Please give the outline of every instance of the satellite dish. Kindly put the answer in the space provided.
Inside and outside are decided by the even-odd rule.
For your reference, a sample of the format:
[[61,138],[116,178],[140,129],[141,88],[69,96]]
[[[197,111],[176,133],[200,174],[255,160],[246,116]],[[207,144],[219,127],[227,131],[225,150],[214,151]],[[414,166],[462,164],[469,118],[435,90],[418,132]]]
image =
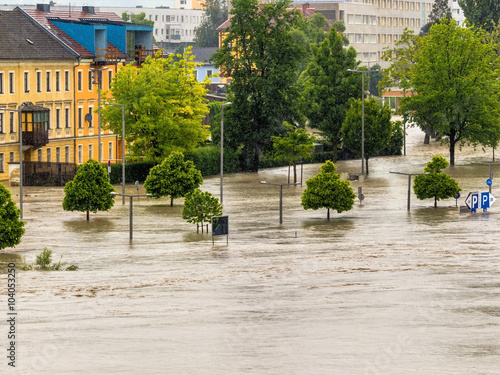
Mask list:
[[92,115],[91,113],[87,113],[85,116],[85,120],[90,123],[92,120]]

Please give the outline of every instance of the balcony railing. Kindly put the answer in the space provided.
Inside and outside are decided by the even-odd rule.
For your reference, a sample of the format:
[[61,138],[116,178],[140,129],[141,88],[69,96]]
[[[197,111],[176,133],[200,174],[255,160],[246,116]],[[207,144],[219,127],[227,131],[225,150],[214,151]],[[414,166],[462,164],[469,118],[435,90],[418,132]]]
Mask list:
[[49,141],[48,131],[46,130],[40,130],[38,131],[23,131],[23,139],[22,141],[23,145],[31,146],[36,149],[45,146]]
[[96,52],[95,61],[93,61],[97,64],[113,64],[117,63],[120,59],[120,51],[116,48],[109,48],[107,49],[97,49]]

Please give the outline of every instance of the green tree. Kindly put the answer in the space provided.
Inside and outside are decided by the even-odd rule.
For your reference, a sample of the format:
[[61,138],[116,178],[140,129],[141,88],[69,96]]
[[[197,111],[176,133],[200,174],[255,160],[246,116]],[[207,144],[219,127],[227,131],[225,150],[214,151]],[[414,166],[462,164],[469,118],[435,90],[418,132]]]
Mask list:
[[114,203],[114,197],[110,193],[115,190],[109,181],[106,168],[105,166],[90,158],[86,163],[78,167],[76,174],[73,180],[66,183],[64,190],[65,196],[62,203],[65,211],[75,211],[86,212],[87,222],[89,219],[89,212],[97,213],[97,211],[107,211],[113,207]]
[[194,224],[201,223],[203,234],[203,223],[210,221],[213,216],[218,216],[222,214],[222,206],[219,202],[218,198],[212,196],[212,194],[208,192],[203,192],[199,189],[195,189],[194,191],[186,195],[182,214],[182,218],[189,222]]
[[433,129],[449,144],[451,166],[455,164],[455,146],[466,142],[496,147],[500,134],[500,104],[499,100],[500,88],[498,59],[493,43],[485,42],[484,31],[473,28],[458,27],[454,21],[440,23],[433,26],[429,35],[421,39],[415,57],[415,63],[409,83],[418,94],[404,98],[401,102],[402,110],[411,115],[411,119],[421,124],[423,119],[431,119]]
[[467,20],[473,25],[484,29],[489,32],[493,31],[495,24],[498,24],[500,19],[500,2],[497,0],[459,0],[459,4]]
[[184,155],[180,152],[173,152],[160,164],[152,168],[144,183],[144,186],[147,192],[153,195],[153,197],[158,198],[165,196],[170,196],[171,200],[171,206],[173,206],[173,200],[180,197],[183,197],[197,188],[202,184],[203,180],[201,172],[197,169],[192,161],[188,160],[184,160]]
[[150,26],[154,26],[154,21],[146,19],[146,13],[142,12],[138,14],[131,13],[130,16],[128,12],[123,12],[121,18],[126,22],[130,21],[131,23],[145,25]]
[[[365,101],[364,119],[364,152],[366,167],[366,173],[369,174],[368,159],[377,155],[388,146],[391,139],[393,126],[391,122],[391,111],[387,106],[381,107],[374,98]],[[361,147],[362,141],[362,105],[361,100],[357,100],[352,103],[342,127],[342,137],[344,147],[353,152],[356,156],[360,157],[362,153]]]
[[302,49],[296,45],[290,35],[290,31],[300,17],[298,11],[286,9],[291,4],[288,0],[266,4],[259,8],[259,0],[234,0],[232,4],[232,18],[227,33],[217,53],[213,55],[214,64],[222,70],[222,74],[231,78],[228,98],[233,104],[224,111],[224,119],[229,125],[224,133],[226,145],[234,149],[241,148],[240,163],[243,169],[258,171],[260,153],[272,147],[271,136],[280,134],[283,130],[283,122],[297,123],[301,117],[297,107],[298,90],[295,86],[298,63],[301,59]]
[[20,220],[20,211],[12,200],[10,191],[2,184],[0,184],[0,250],[9,247],[13,247],[21,242],[21,238],[25,231],[24,226],[26,223]]
[[340,140],[341,128],[352,97],[361,97],[361,74],[353,72],[348,72],[348,69],[356,69],[358,65],[357,54],[353,47],[346,49],[341,36],[332,28],[324,41],[317,46],[312,46],[312,60],[300,78],[299,84],[303,93],[303,111],[309,121],[309,126],[320,130],[321,134],[333,148],[333,160],[337,160],[337,150]]
[[316,210],[320,208],[327,208],[327,219],[330,220],[330,209],[337,211],[339,213],[350,210],[354,206],[355,195],[350,185],[350,181],[340,180],[340,174],[336,173],[336,167],[332,161],[326,161],[321,167],[320,172],[315,176],[306,181],[307,186],[301,198],[301,203],[304,209],[311,209]]
[[303,128],[294,129],[292,125],[286,122],[284,124],[288,130],[287,134],[282,137],[273,136],[274,156],[275,160],[283,160],[289,163],[289,165],[293,165],[294,179],[295,184],[297,181],[297,175],[296,166],[297,162],[311,158],[311,152],[314,147],[313,143],[315,138],[311,135]]
[[435,1],[432,7],[432,10],[429,15],[429,22],[422,27],[421,32],[421,36],[428,34],[432,25],[439,23],[442,19],[451,20],[452,16],[451,10],[449,6],[448,0],[435,0]]
[[369,91],[371,95],[379,97],[378,83],[382,80],[383,76],[383,72],[381,70],[381,66],[378,64],[376,64],[369,68]]
[[[166,58],[148,58],[140,70],[130,64],[118,70],[109,93],[112,98],[107,100],[125,105],[126,140],[132,155],[138,157],[144,157],[146,161],[154,161],[159,162],[169,155],[172,151],[186,152],[191,151],[200,143],[205,141],[209,136],[208,126],[202,125],[202,121],[208,110],[206,96],[207,90],[204,82],[197,82],[195,76],[195,68],[199,64],[192,61],[194,57],[189,47],[184,54],[177,56],[178,60],[174,61],[173,54]],[[122,109],[118,106],[104,106],[102,110],[102,123],[108,123],[107,128],[118,134],[122,133]]]
[[217,28],[228,19],[228,10],[225,0],[205,0],[203,5],[204,17],[202,22],[195,30],[194,43],[199,47],[219,47],[219,34]]
[[448,175],[440,171],[448,167],[449,163],[443,156],[439,155],[433,157],[431,162],[428,162],[423,171],[429,174],[415,176],[413,189],[418,199],[422,200],[432,198],[434,198],[434,207],[437,207],[437,201],[455,196],[459,192],[461,191],[456,181]]

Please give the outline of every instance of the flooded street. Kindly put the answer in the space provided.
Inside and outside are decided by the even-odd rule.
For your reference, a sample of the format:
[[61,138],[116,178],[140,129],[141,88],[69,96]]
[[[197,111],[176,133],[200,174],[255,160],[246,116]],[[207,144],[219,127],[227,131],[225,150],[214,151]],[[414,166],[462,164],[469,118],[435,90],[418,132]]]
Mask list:
[[[362,185],[366,200],[343,214],[331,213],[332,220],[326,221],[326,210],[303,210],[299,200],[306,185],[283,187],[283,224],[279,226],[279,187],[259,183],[263,181],[286,184],[287,168],[268,169],[256,174],[224,175],[224,214],[229,215],[229,245],[219,237],[213,247],[211,234],[196,234],[196,226],[181,219],[182,200],[176,200],[171,208],[169,198],[134,200],[134,240],[129,242],[129,206],[117,199],[113,210],[90,215],[90,222],[86,222],[84,213],[62,211],[63,188],[25,187],[24,215],[27,230],[20,245],[0,255],[2,264],[15,261],[19,269],[23,255],[30,264],[45,246],[53,251],[53,261],[63,260],[80,268],[74,272],[19,271],[17,275],[17,342],[16,369],[7,368],[7,357],[0,360],[0,373],[33,374],[356,374],[468,374],[500,374],[500,202],[485,213],[459,213],[454,198],[439,202],[436,210],[432,200],[420,201],[411,193],[411,211],[407,211],[408,177],[388,173],[392,171],[420,173],[434,154],[450,157],[446,146],[422,144],[423,134],[417,129],[410,129],[406,156],[369,159],[370,176],[351,183],[355,192]],[[459,206],[470,191],[487,191],[488,167],[471,164],[491,160],[491,151],[456,150],[456,167],[445,170],[457,180],[462,190]],[[360,160],[337,162],[338,173],[360,173]],[[7,320],[6,277],[4,268],[0,280],[2,321]],[[219,177],[206,178],[202,188],[219,197]],[[1,324],[0,347],[5,354],[7,347],[7,325]],[[304,181],[319,172],[319,165],[305,165]],[[498,183],[493,182],[493,195],[499,196]],[[500,177],[500,165],[492,169]],[[135,193],[131,184],[126,192]]]

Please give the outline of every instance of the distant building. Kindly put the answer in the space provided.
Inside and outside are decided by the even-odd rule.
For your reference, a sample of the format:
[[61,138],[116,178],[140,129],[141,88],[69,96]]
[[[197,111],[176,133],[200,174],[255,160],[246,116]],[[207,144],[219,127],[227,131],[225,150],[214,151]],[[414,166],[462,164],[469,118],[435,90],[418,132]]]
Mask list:
[[219,69],[214,67],[213,62],[209,61],[211,56],[219,49],[215,47],[192,47],[192,53],[195,57],[193,61],[204,64],[196,68],[197,76],[197,81],[201,82],[207,77],[209,78],[211,83],[217,83],[220,78],[211,76],[219,74]]

